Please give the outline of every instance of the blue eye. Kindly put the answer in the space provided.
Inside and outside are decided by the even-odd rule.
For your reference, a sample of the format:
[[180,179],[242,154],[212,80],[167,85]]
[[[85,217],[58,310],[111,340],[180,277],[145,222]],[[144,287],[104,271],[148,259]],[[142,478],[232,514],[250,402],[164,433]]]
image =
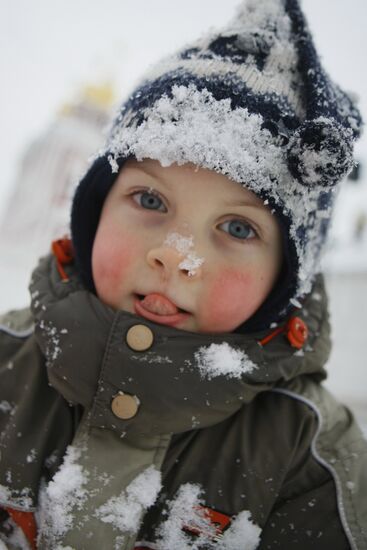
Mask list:
[[254,229],[246,222],[242,220],[237,219],[233,220],[229,220],[220,224],[220,227],[224,229],[224,231],[228,232],[231,236],[241,240],[245,240],[256,236]]
[[158,210],[166,212],[166,208],[163,202],[157,194],[147,191],[140,191],[142,192],[137,192],[133,194],[133,198],[135,202],[136,202],[141,206],[146,209],[153,210]]

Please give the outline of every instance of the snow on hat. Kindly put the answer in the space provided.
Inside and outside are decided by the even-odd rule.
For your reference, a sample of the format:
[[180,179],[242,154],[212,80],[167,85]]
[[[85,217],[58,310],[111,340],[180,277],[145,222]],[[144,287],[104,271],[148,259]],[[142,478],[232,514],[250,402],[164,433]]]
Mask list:
[[337,185],[353,167],[353,145],[361,130],[361,117],[351,100],[329,77],[321,65],[304,17],[296,0],[249,0],[242,3],[232,21],[220,31],[212,32],[162,61],[151,69],[120,109],[115,119],[105,146],[79,185],[74,200],[72,214],[72,236],[81,277],[89,289],[94,289],[91,267],[91,251],[103,202],[121,167],[128,157],[157,159],[162,165],[191,163],[216,171],[245,186],[263,199],[276,214],[282,227],[285,245],[285,260],[280,280],[266,302],[255,315],[255,322],[247,326],[258,327],[278,320],[289,311],[290,305],[310,292],[313,280],[319,269],[319,262],[329,223]]

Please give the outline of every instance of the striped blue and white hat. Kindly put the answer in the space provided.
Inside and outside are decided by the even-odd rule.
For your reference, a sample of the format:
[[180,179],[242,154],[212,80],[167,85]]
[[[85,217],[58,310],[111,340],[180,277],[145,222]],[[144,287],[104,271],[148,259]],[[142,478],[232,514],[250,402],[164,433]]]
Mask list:
[[280,280],[266,302],[246,326],[253,329],[266,326],[286,315],[290,307],[310,292],[325,241],[338,184],[353,167],[353,145],[361,130],[361,117],[348,95],[333,83],[321,65],[304,17],[296,0],[247,0],[240,5],[232,21],[220,30],[212,32],[165,59],[152,68],[121,107],[115,119],[105,145],[79,185],[74,199],[72,215],[72,236],[81,277],[89,289],[94,288],[91,270],[91,251],[103,202],[125,160],[132,157],[156,159],[163,165],[191,163],[214,170],[247,187],[263,199],[278,217],[283,231],[285,250],[285,261]]

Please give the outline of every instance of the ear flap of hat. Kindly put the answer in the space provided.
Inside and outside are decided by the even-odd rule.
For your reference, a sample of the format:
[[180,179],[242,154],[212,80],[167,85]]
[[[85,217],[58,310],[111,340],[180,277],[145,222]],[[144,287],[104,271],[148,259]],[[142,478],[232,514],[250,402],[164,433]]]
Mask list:
[[71,232],[77,270],[82,281],[86,288],[95,292],[95,288],[93,279],[91,262],[93,245],[104,201],[118,174],[112,172],[110,164],[107,159],[107,155],[96,159],[80,182],[75,194],[73,201],[71,216]]

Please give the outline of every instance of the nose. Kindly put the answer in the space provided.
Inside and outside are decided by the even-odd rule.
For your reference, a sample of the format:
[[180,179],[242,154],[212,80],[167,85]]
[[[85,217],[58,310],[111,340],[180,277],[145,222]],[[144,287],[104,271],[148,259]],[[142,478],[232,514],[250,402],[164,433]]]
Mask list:
[[193,252],[182,254],[174,248],[164,245],[161,246],[156,248],[150,249],[147,255],[147,261],[150,266],[156,270],[160,271],[161,276],[166,279],[170,276],[177,272],[182,276],[188,279],[198,279],[201,275],[201,264],[204,262]]

